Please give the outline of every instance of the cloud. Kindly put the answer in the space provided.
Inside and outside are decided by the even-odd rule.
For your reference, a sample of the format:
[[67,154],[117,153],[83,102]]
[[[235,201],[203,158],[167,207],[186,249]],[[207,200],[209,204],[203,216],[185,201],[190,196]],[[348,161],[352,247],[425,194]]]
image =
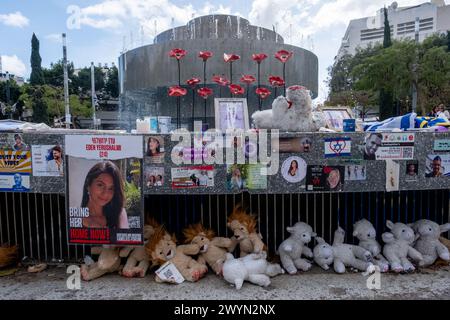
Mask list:
[[26,73],[26,67],[24,63],[15,55],[10,56],[6,55],[1,55],[2,61],[2,72],[6,72],[7,71],[11,74],[12,74],[19,76],[24,76]]
[[29,25],[29,19],[23,15],[20,11],[16,11],[18,12],[7,14],[0,14],[0,22],[4,24],[5,25],[9,26],[22,28]]

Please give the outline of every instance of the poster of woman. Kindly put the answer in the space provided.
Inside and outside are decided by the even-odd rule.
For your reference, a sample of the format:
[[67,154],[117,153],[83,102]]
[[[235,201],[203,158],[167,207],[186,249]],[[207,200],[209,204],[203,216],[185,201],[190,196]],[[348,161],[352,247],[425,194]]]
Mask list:
[[136,136],[129,137],[123,136],[77,136],[66,136],[67,164],[66,172],[67,176],[67,213],[69,244],[106,244],[135,245],[143,243],[143,212],[141,179],[133,179],[136,175],[140,178],[142,163],[142,137]]

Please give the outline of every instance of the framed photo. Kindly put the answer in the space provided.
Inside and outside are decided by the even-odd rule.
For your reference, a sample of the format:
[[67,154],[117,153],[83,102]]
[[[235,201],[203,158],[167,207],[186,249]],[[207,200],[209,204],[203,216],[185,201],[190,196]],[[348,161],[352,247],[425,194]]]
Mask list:
[[350,109],[348,108],[343,107],[339,108],[332,108],[322,107],[321,110],[323,112],[324,118],[327,124],[328,128],[333,129],[339,131],[343,131],[343,120],[346,119],[353,119],[352,113]]
[[228,129],[236,129],[249,130],[249,121],[247,101],[245,98],[215,98],[214,102],[215,110],[215,125],[216,129],[220,129],[221,131],[225,131]]

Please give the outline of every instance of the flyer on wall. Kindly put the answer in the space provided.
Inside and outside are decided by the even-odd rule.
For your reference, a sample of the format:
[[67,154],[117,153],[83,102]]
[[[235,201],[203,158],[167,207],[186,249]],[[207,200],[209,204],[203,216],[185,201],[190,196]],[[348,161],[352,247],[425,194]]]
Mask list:
[[307,167],[306,182],[306,191],[342,191],[343,189],[345,178],[344,166],[329,166],[315,165],[311,165]]
[[57,145],[32,145],[32,156],[33,176],[64,176],[64,171],[63,150],[61,146]]
[[172,187],[173,189],[186,188],[197,188],[214,187],[214,166],[209,165],[207,166],[201,166],[183,167],[171,168]]
[[32,166],[31,157],[31,153],[28,151],[16,151],[4,149],[0,149],[0,191],[26,192],[30,191],[30,179]]
[[70,244],[100,244],[123,245],[138,245],[143,244],[143,201],[141,172],[143,157],[142,136],[76,135],[67,135],[65,140],[66,154],[66,175],[67,179],[66,188],[68,232]]
[[267,175],[261,174],[261,169],[265,167],[264,165],[260,164],[235,164],[231,165],[227,165],[227,189],[231,191],[250,190],[267,189]]
[[375,153],[376,160],[412,160],[414,157],[414,153],[415,133],[383,133],[382,136],[381,145]]

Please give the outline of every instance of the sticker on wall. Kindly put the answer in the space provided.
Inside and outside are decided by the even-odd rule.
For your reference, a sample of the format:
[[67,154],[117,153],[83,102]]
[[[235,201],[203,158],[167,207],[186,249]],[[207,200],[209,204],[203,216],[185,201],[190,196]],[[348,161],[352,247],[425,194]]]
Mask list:
[[16,151],[4,149],[0,149],[0,191],[26,192],[30,191],[30,178],[32,166],[31,155],[31,151]]
[[306,184],[306,191],[342,191],[343,189],[345,179],[344,166],[331,166],[311,165],[307,167]]
[[427,154],[426,164],[426,168],[425,177],[430,178],[445,176],[450,176],[450,154],[429,154],[428,156]]
[[297,156],[293,156],[286,159],[283,163],[281,169],[281,174],[285,180],[291,183],[297,183],[301,181],[305,178],[306,174],[307,166],[305,160]]
[[366,165],[356,164],[352,164],[350,165],[346,165],[345,168],[345,180],[348,181],[359,181],[366,180]]
[[406,164],[405,177],[405,181],[416,181],[418,177],[418,161],[407,161]]
[[64,161],[63,150],[61,146],[57,145],[32,145],[32,158],[33,176],[64,176]]
[[227,165],[227,189],[231,191],[252,190],[263,189],[267,189],[267,175],[261,173],[261,169],[266,167],[260,164],[235,164],[231,165]]
[[369,160],[412,160],[414,156],[415,133],[370,133],[365,136],[364,159]]
[[325,158],[338,157],[351,156],[351,138],[347,137],[344,137],[340,138],[327,138],[323,140],[325,141],[324,146]]
[[439,139],[434,141],[434,151],[450,151],[450,139]]
[[144,184],[148,187],[162,187],[164,184],[164,167],[154,167],[146,166],[144,172]]
[[145,158],[146,162],[153,163],[163,163],[164,161],[164,154],[165,156],[164,147],[164,138],[161,136],[149,136],[145,137]]
[[214,187],[214,166],[194,166],[192,167],[183,167],[171,168],[172,188],[176,189],[183,188],[195,188]]
[[391,160],[386,160],[386,190],[387,192],[398,191],[399,189],[400,164],[398,162]]
[[306,153],[311,152],[312,148],[312,139],[309,137],[281,137],[278,139],[272,138],[272,148],[276,153],[276,147],[278,146],[279,153]]

